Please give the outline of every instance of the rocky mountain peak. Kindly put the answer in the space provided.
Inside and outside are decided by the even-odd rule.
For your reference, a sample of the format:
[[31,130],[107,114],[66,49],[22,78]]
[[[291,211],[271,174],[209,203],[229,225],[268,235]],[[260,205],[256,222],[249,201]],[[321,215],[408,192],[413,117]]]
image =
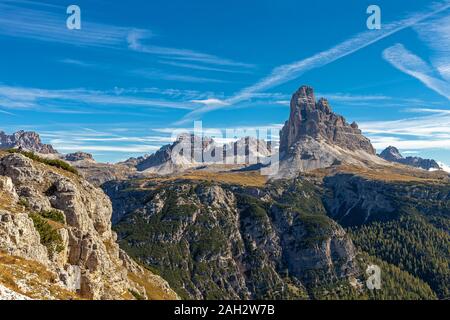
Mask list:
[[397,148],[393,146],[390,146],[386,148],[380,155],[382,158],[388,161],[397,161],[404,158],[403,157]]
[[397,148],[393,146],[388,146],[380,155],[380,157],[390,162],[395,162],[414,167],[421,168],[427,170],[442,170],[441,166],[433,159],[424,159],[420,157],[403,157]]
[[19,148],[29,151],[44,154],[56,154],[58,153],[52,146],[47,144],[43,144],[38,134],[34,132],[27,132],[22,130],[9,135],[2,131],[0,131],[0,149]]
[[75,162],[80,161],[86,161],[95,162],[94,158],[93,158],[92,154],[84,152],[78,151],[78,152],[66,154],[63,158],[67,161]]
[[369,140],[363,136],[356,123],[348,124],[345,118],[332,112],[332,108],[327,100],[323,98],[316,101],[313,88],[308,86],[301,86],[293,95],[290,104],[290,115],[281,132],[280,151],[287,153],[291,147],[304,137],[309,137],[318,141],[324,141],[333,146],[338,146],[344,149],[355,151],[361,150],[373,155],[375,151]]

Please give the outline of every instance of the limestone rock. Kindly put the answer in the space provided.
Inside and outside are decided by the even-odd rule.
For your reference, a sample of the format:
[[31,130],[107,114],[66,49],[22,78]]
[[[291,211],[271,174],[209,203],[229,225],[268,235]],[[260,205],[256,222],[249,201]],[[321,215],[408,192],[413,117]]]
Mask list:
[[86,161],[95,162],[94,158],[93,158],[92,154],[84,152],[79,152],[81,151],[73,153],[67,154],[63,158],[67,161],[73,162],[82,161]]
[[31,299],[21,294],[7,288],[0,284],[0,300],[31,300]]
[[12,255],[27,258],[31,260],[37,261],[45,265],[49,265],[50,261],[48,257],[48,251],[44,246],[40,244],[40,234],[35,230],[33,222],[26,213],[11,213],[0,210],[0,250],[4,251]]
[[[12,255],[38,262],[57,275],[62,286],[69,290],[76,290],[83,298],[94,299],[122,299],[132,289],[145,297],[145,289],[129,279],[129,272],[124,265],[124,255],[116,244],[117,236],[111,229],[112,208],[108,197],[100,190],[74,174],[33,161],[20,154],[0,155],[0,192],[7,192],[12,195],[5,205],[9,211],[5,210],[0,202],[0,249]],[[64,223],[54,221],[50,224],[60,237],[59,252],[51,254],[47,248],[41,244],[40,236],[29,214],[38,214],[47,210],[58,211],[64,214]],[[13,201],[16,189],[21,199],[20,204]],[[174,293],[171,297],[176,298]]]
[[351,150],[362,150],[370,154],[375,154],[375,151],[370,142],[367,138],[363,136],[356,123],[349,125],[343,117],[332,112],[331,108],[327,100],[323,98],[316,102],[313,89],[307,86],[302,86],[292,97],[290,105],[290,115],[281,132],[280,143],[280,152],[288,152],[293,145],[303,137],[308,136],[316,140],[323,140],[334,146],[338,146],[344,149]]
[[303,86],[292,96],[290,107],[290,115],[280,133],[280,164],[278,172],[272,178],[294,178],[301,172],[330,167],[334,165],[347,164],[364,166],[364,161],[377,162],[375,151],[369,139],[362,135],[361,131],[356,123],[348,124],[342,116],[333,113],[328,101],[323,98],[316,101],[312,87]]

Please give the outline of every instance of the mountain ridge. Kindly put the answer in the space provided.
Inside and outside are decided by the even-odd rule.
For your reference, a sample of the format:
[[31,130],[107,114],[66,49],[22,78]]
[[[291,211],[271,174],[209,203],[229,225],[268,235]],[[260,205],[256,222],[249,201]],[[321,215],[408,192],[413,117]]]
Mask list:
[[426,159],[419,157],[413,157],[409,156],[405,158],[403,157],[397,148],[393,146],[389,146],[380,153],[380,157],[386,160],[391,162],[395,162],[414,167],[421,168],[427,170],[441,170],[443,169],[435,160],[431,159]]

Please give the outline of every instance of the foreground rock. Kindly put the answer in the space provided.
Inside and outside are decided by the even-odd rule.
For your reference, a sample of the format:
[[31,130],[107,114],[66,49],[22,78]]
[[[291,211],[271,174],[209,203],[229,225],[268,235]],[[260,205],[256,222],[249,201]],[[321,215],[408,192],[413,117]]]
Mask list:
[[[165,281],[137,265],[116,245],[116,235],[111,229],[111,203],[102,191],[74,174],[33,161],[20,154],[0,154],[0,250],[13,257],[17,257],[38,263],[55,276],[55,280],[62,288],[75,293],[80,297],[90,299],[119,299],[140,297],[149,298],[157,296],[161,298],[177,298]],[[151,286],[156,292],[147,292]]]
[[23,295],[13,291],[7,288],[0,284],[0,300],[29,300],[31,299]]

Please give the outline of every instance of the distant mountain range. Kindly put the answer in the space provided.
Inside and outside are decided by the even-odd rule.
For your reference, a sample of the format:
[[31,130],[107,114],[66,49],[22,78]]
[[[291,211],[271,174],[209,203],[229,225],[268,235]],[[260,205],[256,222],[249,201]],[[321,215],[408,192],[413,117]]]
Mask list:
[[430,159],[425,159],[418,157],[408,157],[404,158],[400,153],[398,149],[392,146],[388,146],[379,156],[388,161],[395,162],[415,167],[420,168],[427,170],[440,170],[444,169],[434,160]]
[[[131,158],[118,164],[97,164],[91,154],[80,151],[66,155],[62,155],[49,144],[43,144],[39,136],[36,132],[19,131],[10,135],[0,131],[0,149],[7,149],[12,148],[25,150],[69,161],[86,170],[93,166],[98,171],[101,166],[111,173],[118,165],[123,177],[124,171],[127,167],[131,175],[137,172],[162,175],[177,173],[196,168],[203,168],[208,166],[229,164],[243,167],[251,164],[249,159],[255,159],[257,163],[264,164],[273,152],[279,152],[280,160],[280,170],[277,176],[281,178],[294,177],[301,172],[322,168],[330,167],[334,164],[350,164],[364,167],[366,162],[379,163],[381,158],[385,160],[427,170],[441,170],[447,167],[431,159],[425,159],[418,157],[403,157],[397,148],[390,146],[380,153],[378,158],[369,139],[364,136],[356,123],[347,123],[344,117],[333,113],[327,100],[323,98],[316,101],[313,89],[307,86],[302,86],[292,97],[290,115],[280,133],[280,143],[279,150],[272,150],[270,143],[253,137],[245,137],[227,144],[219,144],[209,137],[199,137],[189,134],[180,135],[176,141],[162,147],[153,154],[136,158]],[[213,155],[218,151],[224,155],[218,160],[207,160],[205,155]],[[175,154],[174,150],[180,149],[185,143],[187,152]],[[114,180],[114,174],[108,174],[101,182],[107,181],[108,177]]]

